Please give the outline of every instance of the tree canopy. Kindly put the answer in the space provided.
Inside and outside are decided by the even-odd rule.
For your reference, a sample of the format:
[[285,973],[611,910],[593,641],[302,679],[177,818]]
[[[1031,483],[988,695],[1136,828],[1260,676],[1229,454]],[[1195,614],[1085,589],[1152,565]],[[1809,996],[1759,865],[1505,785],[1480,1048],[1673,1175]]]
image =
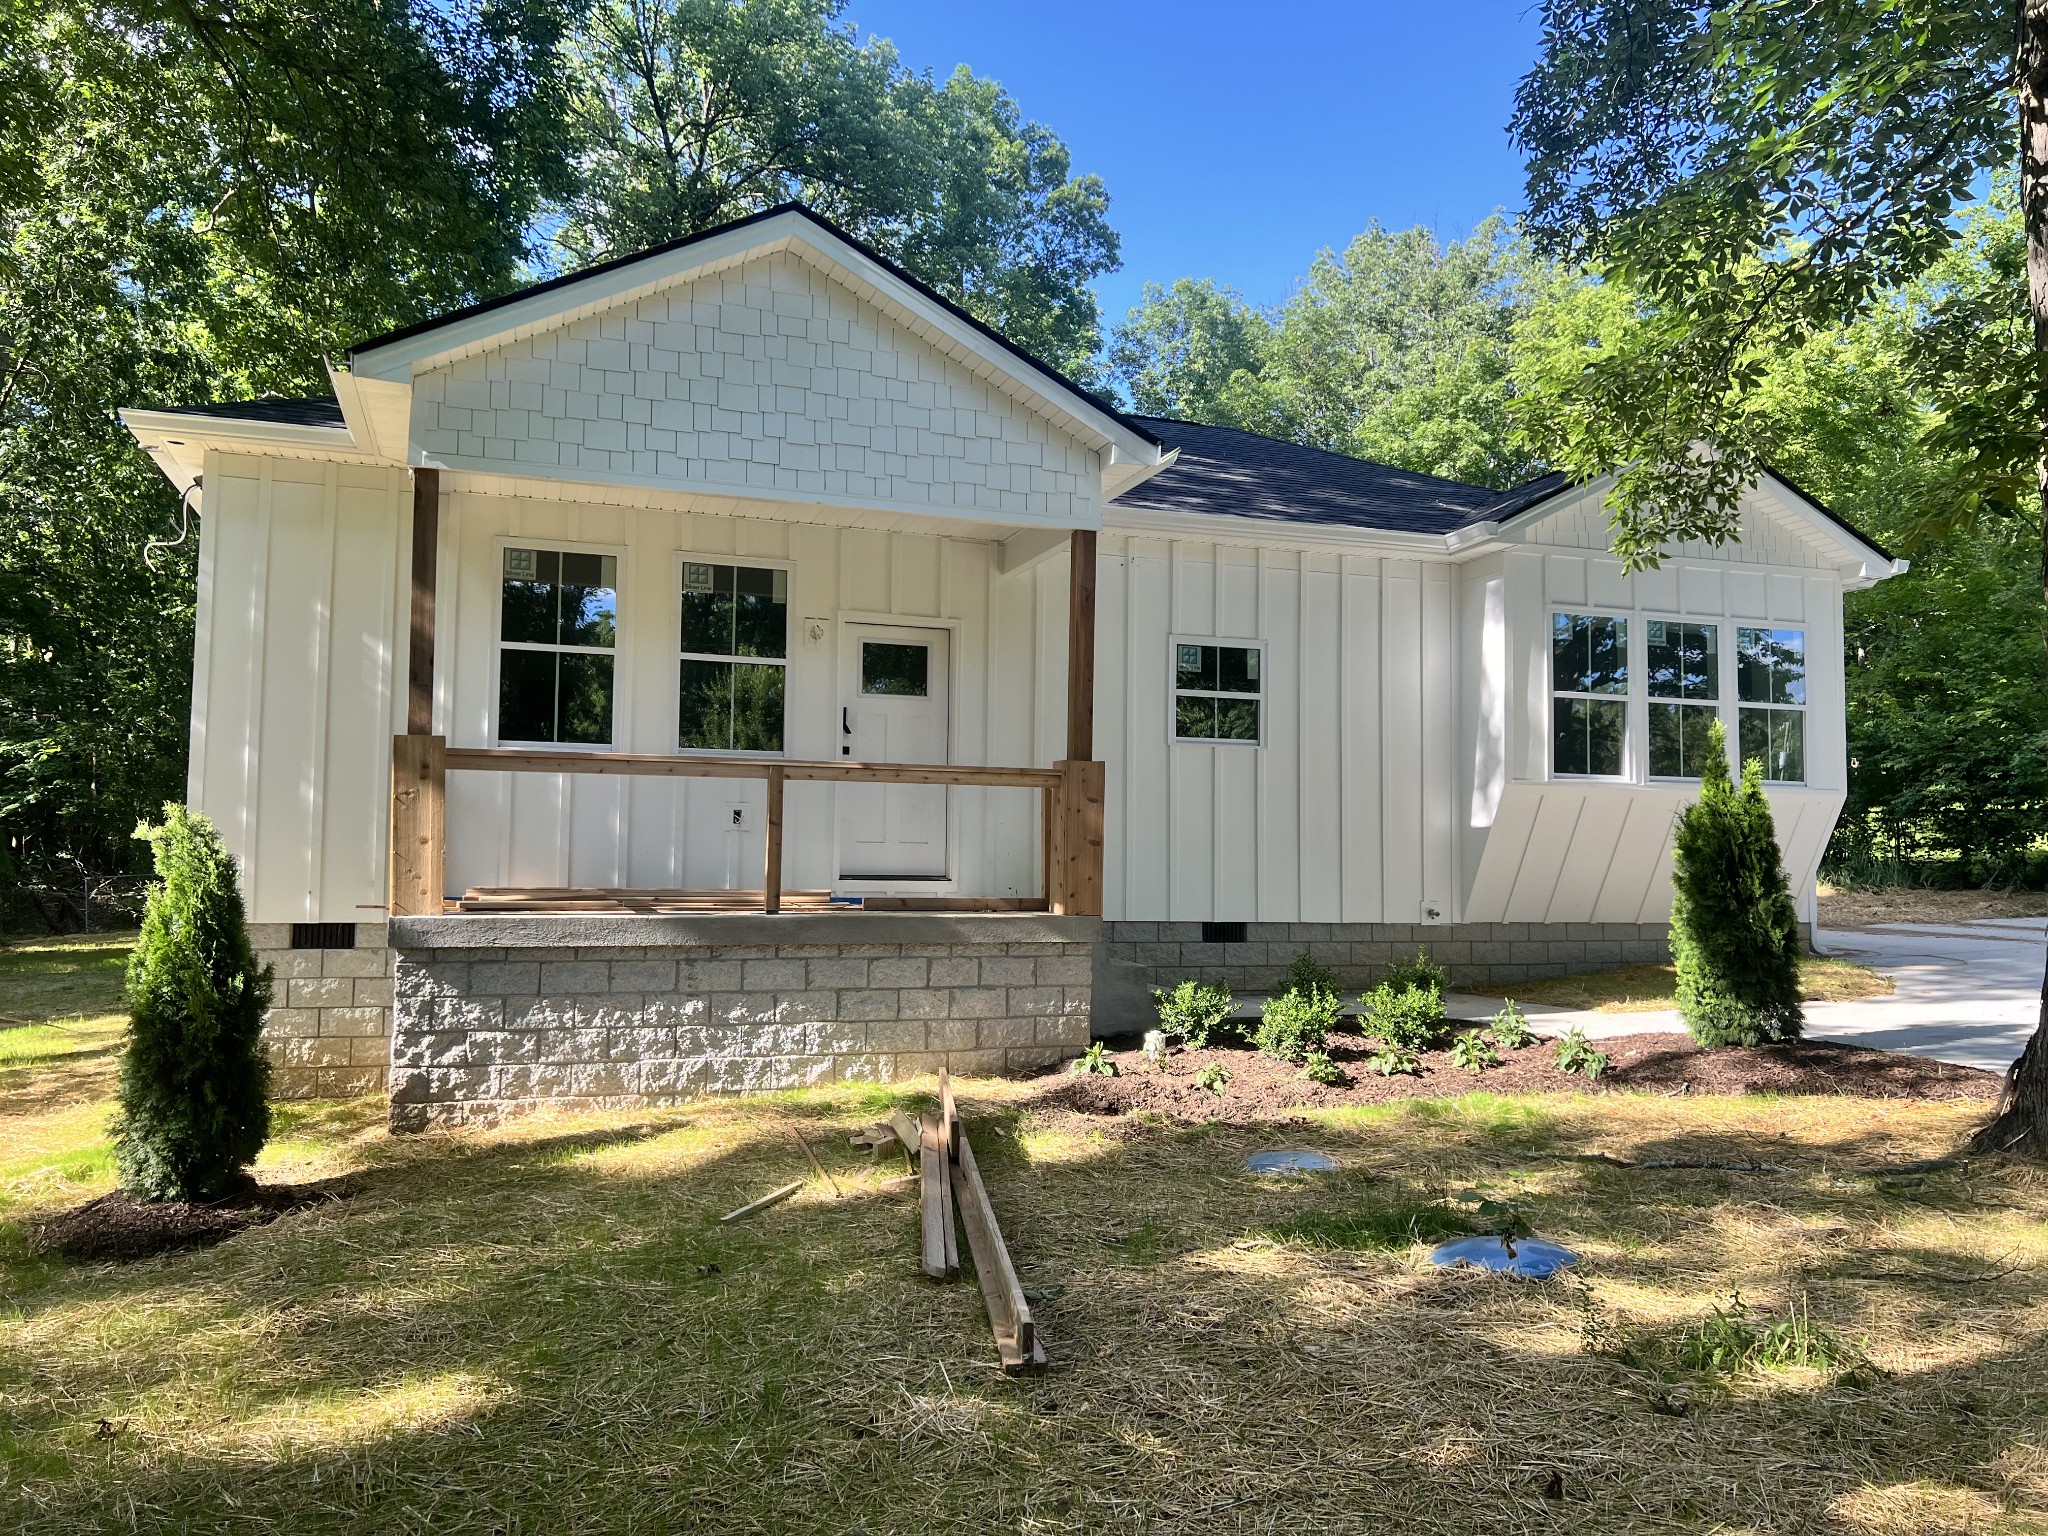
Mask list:
[[1516,389],[1508,364],[1514,328],[1558,281],[1554,267],[1536,256],[1507,220],[1488,218],[1465,239],[1442,244],[1423,227],[1391,232],[1372,224],[1340,252],[1320,251],[1290,297],[1270,313],[1251,307],[1234,291],[1185,277],[1168,287],[1150,285],[1113,337],[1108,354],[1111,373],[1137,408],[1251,430],[1354,456],[1504,489],[1541,471],[1518,439],[1509,406]]
[[839,21],[844,0],[597,0],[576,28],[570,50],[578,179],[562,207],[554,242],[570,266],[662,242],[794,198],[837,221],[1036,355],[1076,375],[1092,375],[1099,316],[1090,283],[1119,264],[1119,243],[1107,217],[1108,195],[1099,177],[1073,174],[1069,152],[1052,130],[1029,120],[1002,87],[962,66],[942,82],[902,66],[892,45]]

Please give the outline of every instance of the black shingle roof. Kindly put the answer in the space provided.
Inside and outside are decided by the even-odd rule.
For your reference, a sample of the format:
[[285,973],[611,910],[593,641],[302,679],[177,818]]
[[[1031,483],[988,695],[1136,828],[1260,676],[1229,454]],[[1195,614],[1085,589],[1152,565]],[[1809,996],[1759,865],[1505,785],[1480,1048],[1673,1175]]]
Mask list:
[[268,422],[285,425],[342,428],[345,424],[340,404],[333,396],[292,399],[274,398],[191,406],[152,408],[163,414]]
[[1229,516],[1423,534],[1442,534],[1531,505],[1564,484],[1562,476],[1551,476],[1506,493],[1355,458],[1231,428],[1203,425],[1156,417],[1139,418],[1180,455],[1175,463],[1114,500],[1114,508]]

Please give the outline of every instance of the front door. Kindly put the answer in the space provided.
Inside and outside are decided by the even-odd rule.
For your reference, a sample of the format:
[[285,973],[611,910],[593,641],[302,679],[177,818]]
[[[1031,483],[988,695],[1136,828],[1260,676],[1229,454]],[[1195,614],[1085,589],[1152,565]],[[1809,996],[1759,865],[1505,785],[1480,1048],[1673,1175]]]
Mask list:
[[[948,631],[854,623],[847,626],[842,663],[840,738],[843,759],[871,763],[944,763],[949,761],[948,682]],[[947,789],[936,785],[844,783],[838,787],[839,877],[848,880],[943,880],[947,875]]]

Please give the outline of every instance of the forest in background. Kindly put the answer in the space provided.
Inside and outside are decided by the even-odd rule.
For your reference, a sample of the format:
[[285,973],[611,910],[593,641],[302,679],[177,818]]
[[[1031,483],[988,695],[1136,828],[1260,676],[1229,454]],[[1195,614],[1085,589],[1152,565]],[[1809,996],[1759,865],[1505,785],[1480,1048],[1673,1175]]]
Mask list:
[[[1501,218],[1456,241],[1369,226],[1343,249],[1318,253],[1285,303],[1263,308],[1208,278],[1158,285],[1106,336],[1091,285],[1120,262],[1107,189],[994,81],[965,69],[934,79],[844,24],[834,0],[465,0],[459,4],[242,0],[233,6],[127,0],[108,6],[0,0],[0,758],[0,885],[15,892],[12,917],[72,921],[96,884],[105,898],[147,866],[134,823],[183,791],[191,657],[193,540],[146,564],[144,544],[177,534],[177,499],[117,422],[118,408],[325,391],[323,360],[376,332],[785,200],[802,198],[1055,366],[1141,410],[1233,425],[1490,486],[1523,481],[1601,425],[1580,384],[1588,352],[1657,366],[1660,317],[1622,283],[1547,263]],[[1915,565],[1849,604],[1851,799],[1830,863],[1863,878],[2036,885],[2048,874],[2036,836],[2048,796],[2048,665],[2040,642],[2039,536],[2021,524],[1930,520],[1958,466],[1930,369],[1927,316],[1975,308],[1971,332],[1994,359],[2026,345],[2022,237],[2004,194],[1971,214],[1969,237],[1940,268],[1856,323],[1757,363],[1769,382],[1744,408],[1768,414],[1783,473]]]

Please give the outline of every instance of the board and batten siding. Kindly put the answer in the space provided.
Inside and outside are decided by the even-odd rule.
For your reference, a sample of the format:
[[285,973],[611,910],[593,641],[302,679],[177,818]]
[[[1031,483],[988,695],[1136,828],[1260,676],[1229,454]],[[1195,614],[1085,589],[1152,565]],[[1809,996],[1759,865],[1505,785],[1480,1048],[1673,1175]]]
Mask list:
[[[1449,922],[1454,899],[1455,569],[1436,562],[1105,533],[1098,581],[1097,744],[1107,764],[1106,914],[1110,919],[1417,923],[1432,905]],[[1264,647],[1264,746],[1180,742],[1172,737],[1172,644],[1175,638],[1260,642]]]
[[214,453],[206,458],[196,595],[194,674],[187,801],[212,819],[242,866],[251,922],[380,921],[385,896],[390,737],[404,728],[404,698],[393,683],[403,656],[411,491],[407,472],[272,456]]
[[[613,747],[646,754],[676,752],[680,565],[685,558],[760,563],[789,570],[789,651],[785,703],[785,755],[829,760],[840,756],[841,652],[846,624],[877,623],[941,629],[949,633],[951,761],[1035,767],[1053,762],[1064,723],[1064,671],[1040,653],[1064,638],[1064,566],[1001,576],[993,542],[977,539],[458,490],[444,494],[439,723],[454,746],[494,745],[500,553],[506,542],[615,554],[620,580]],[[760,781],[464,772],[449,776],[449,888],[520,886],[759,889],[765,848],[765,786]],[[971,894],[1030,896],[1040,889],[1035,796],[1024,789],[955,789],[949,793],[952,887]],[[794,782],[786,787],[785,884],[792,889],[845,888],[837,878],[836,785]],[[732,827],[734,808],[743,808],[745,827]]]
[[[1685,783],[1649,780],[1642,752],[1648,702],[1639,683],[1629,697],[1629,782],[1551,778],[1551,614],[1565,610],[1627,617],[1638,666],[1645,621],[1657,618],[1697,620],[1718,625],[1723,713],[1733,730],[1735,705],[1734,630],[1747,624],[1795,627],[1805,631],[1808,696],[1805,785],[1768,787],[1788,873],[1803,917],[1811,920],[1813,881],[1847,788],[1840,555],[1799,519],[1768,482],[1750,492],[1739,515],[1740,540],[1722,547],[1678,544],[1659,568],[1631,574],[1609,554],[1606,515],[1597,494],[1587,494],[1527,529],[1522,545],[1462,566],[1461,630],[1466,684],[1482,703],[1467,724],[1460,793],[1470,808],[1459,839],[1468,921],[1657,923],[1668,919],[1672,836],[1677,814],[1697,793]],[[1498,687],[1509,703],[1496,728],[1483,704]]]

